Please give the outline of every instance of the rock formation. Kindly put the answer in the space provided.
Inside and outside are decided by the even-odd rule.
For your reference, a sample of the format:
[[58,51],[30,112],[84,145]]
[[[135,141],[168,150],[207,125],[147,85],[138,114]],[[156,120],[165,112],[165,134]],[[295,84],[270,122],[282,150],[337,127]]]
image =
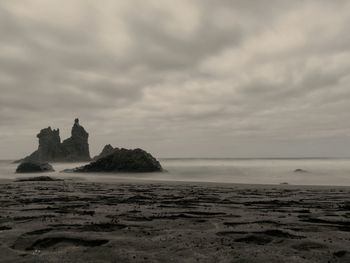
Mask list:
[[28,162],[24,162],[20,164],[19,165],[16,170],[16,173],[29,173],[46,172],[53,172],[54,170],[52,166],[48,163],[44,163]]
[[56,129],[52,130],[51,127],[47,127],[49,128],[42,129],[38,135],[37,133],[37,136],[39,140],[39,145],[38,150],[33,153],[27,158],[24,160],[29,161],[34,161],[45,162],[62,158],[62,152],[61,148],[60,143],[59,129],[55,130]]
[[88,137],[89,135],[85,130],[79,123],[79,119],[75,119],[74,125],[73,125],[71,133],[71,137],[67,139],[62,142],[61,147],[64,157],[65,162],[66,161],[89,161],[91,160],[89,150]]
[[101,153],[98,155],[94,157],[93,156],[93,161],[95,161],[101,158],[113,153],[114,152],[114,148],[109,144],[108,144],[106,145],[105,145]]
[[95,161],[94,161],[87,165],[73,169],[73,172],[130,172],[159,172],[163,170],[160,164],[152,155],[141,149],[136,149],[132,150],[126,149],[121,149],[115,148],[112,153]]
[[[30,155],[19,161],[23,163],[17,168],[17,172],[22,172],[22,168],[35,170],[46,169],[41,167],[41,163],[46,162],[83,162],[91,160],[89,150],[88,139],[89,135],[79,123],[79,119],[75,119],[71,132],[71,137],[61,142],[59,133],[59,129],[55,130],[50,127],[41,130],[37,136],[39,140],[39,146],[37,150]],[[94,157],[94,161],[87,165],[73,169],[67,169],[63,172],[152,172],[163,171],[161,165],[152,155],[141,149],[135,149],[133,150],[114,148],[109,144],[104,147],[102,151],[98,156]],[[34,168],[34,164],[38,166]]]
[[37,136],[39,140],[39,145],[38,149],[30,155],[19,161],[20,162],[50,162],[70,162],[89,161],[91,160],[89,150],[88,138],[88,134],[83,127],[79,124],[79,120],[75,119],[74,125],[73,125],[71,133],[71,137],[65,140],[61,144],[61,141],[59,133],[59,129],[55,130],[50,127],[43,129],[40,132]]

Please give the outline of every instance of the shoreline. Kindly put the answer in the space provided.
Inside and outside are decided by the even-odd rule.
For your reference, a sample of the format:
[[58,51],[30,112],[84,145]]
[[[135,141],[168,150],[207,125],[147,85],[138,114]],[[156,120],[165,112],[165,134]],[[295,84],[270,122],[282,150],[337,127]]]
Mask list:
[[[231,185],[240,184],[279,185],[287,182],[289,186],[305,187],[303,186],[314,186],[337,187],[350,186],[350,162],[342,160],[331,160],[297,161],[293,160],[288,162],[278,160],[270,162],[265,160],[255,161],[229,161],[225,160],[213,161],[207,161],[162,161],[162,167],[169,172],[157,173],[145,173],[141,174],[123,173],[114,174],[112,173],[77,173],[71,174],[58,172],[67,169],[72,169],[76,167],[84,165],[84,163],[54,163],[53,168],[57,171],[52,173],[45,173],[44,175],[65,179],[72,178],[80,178],[77,180],[85,180],[89,181],[117,183],[123,181],[128,181],[136,183],[137,181],[148,182],[177,183],[186,183],[195,184],[202,183],[211,185],[217,183]],[[17,165],[6,162],[0,166],[0,180],[5,178],[12,179],[18,176],[27,176],[14,174]],[[294,171],[299,169],[305,171],[309,173],[298,173]]]
[[[168,179],[170,180],[157,180],[137,178],[131,178],[123,177],[113,178],[113,180],[97,180],[96,173],[90,179],[85,175],[89,173],[83,174],[86,176],[79,176],[79,172],[74,176],[60,176],[56,174],[44,173],[33,173],[19,174],[13,173],[14,177],[12,178],[0,178],[0,184],[4,184],[13,182],[17,179],[24,178],[37,177],[42,175],[47,176],[54,178],[61,179],[68,182],[82,182],[97,183],[109,185],[110,184],[115,185],[128,183],[129,184],[142,184],[183,185],[199,185],[211,187],[216,187],[214,186],[232,188],[230,187],[253,188],[261,188],[263,187],[284,189],[293,188],[299,189],[304,188],[322,188],[327,189],[331,188],[350,189],[350,186],[346,185],[331,185],[319,184],[321,185],[313,184],[283,184],[285,183],[277,184],[263,184],[259,183],[255,184],[243,183],[221,182],[202,181],[176,180]],[[109,174],[107,175],[113,177],[113,174]],[[65,174],[71,174],[70,172]],[[107,176],[104,173],[103,176]]]

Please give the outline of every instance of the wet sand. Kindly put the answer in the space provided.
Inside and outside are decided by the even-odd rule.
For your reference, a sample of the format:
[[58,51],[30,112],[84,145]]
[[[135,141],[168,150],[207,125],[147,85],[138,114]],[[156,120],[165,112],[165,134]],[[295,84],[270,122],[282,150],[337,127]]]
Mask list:
[[301,187],[286,185],[265,186],[261,185],[203,184],[188,183],[124,182],[110,184],[81,181],[16,182],[12,180],[0,182],[0,262],[195,262],[350,262],[350,187]]

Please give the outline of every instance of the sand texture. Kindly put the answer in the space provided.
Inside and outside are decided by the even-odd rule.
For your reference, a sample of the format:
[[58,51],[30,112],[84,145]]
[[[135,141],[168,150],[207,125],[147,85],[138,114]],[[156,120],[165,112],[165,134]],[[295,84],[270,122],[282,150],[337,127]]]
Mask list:
[[64,180],[66,181],[28,182],[1,182],[0,187],[0,262],[176,262],[350,262],[350,188],[326,187],[266,186],[164,183],[123,183],[106,184],[90,182]]

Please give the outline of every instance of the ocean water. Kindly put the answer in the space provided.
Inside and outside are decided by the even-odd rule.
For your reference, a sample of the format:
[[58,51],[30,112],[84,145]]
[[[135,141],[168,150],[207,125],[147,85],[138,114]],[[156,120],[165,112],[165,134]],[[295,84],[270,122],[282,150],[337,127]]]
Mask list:
[[[84,180],[99,182],[128,181],[142,181],[146,180],[159,181],[207,182],[226,183],[253,184],[274,184],[287,183],[293,185],[320,185],[343,186],[350,186],[350,159],[160,159],[162,166],[168,172],[158,173],[134,174],[82,173],[61,173],[62,169],[73,168],[84,164],[81,163],[52,163],[53,167],[57,171],[46,174],[54,177]],[[16,164],[11,163],[11,161],[0,161],[0,179],[11,179],[32,175],[24,174],[15,174]],[[295,173],[294,169],[301,169],[309,171],[305,173]]]

